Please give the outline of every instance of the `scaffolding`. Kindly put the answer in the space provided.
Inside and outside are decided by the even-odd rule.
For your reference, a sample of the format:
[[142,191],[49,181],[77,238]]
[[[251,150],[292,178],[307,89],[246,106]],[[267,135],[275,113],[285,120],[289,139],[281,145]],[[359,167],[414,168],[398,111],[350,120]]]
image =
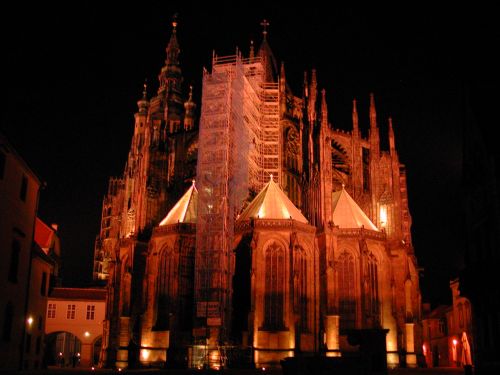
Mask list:
[[264,82],[264,67],[260,57],[245,59],[238,52],[235,56],[213,57],[211,74],[204,69],[201,114],[199,136],[197,175],[197,184],[199,188],[195,270],[196,325],[194,332],[195,345],[205,344],[205,354],[203,366],[207,366],[216,351],[221,359],[220,345],[226,344],[231,312],[231,252],[233,244],[234,221],[241,210],[251,191],[257,192],[268,182],[270,173],[280,178],[280,144],[278,84]]

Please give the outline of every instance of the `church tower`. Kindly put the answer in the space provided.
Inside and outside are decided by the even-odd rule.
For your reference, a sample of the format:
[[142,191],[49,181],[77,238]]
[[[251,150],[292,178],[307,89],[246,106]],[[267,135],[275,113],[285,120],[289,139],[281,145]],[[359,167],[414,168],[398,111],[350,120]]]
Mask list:
[[183,79],[180,64],[180,49],[177,37],[178,21],[173,19],[170,39],[167,46],[165,63],[158,76],[158,89],[156,95],[149,99],[146,83],[141,97],[137,103],[138,109],[134,116],[134,132],[123,175],[118,178],[111,178],[107,195],[104,199],[100,234],[96,242],[94,274],[95,279],[107,280],[108,290],[108,310],[105,326],[108,333],[103,343],[104,363],[112,366],[125,367],[139,362],[139,347],[133,343],[140,342],[141,330],[142,296],[146,289],[143,280],[146,270],[147,251],[153,230],[168,211],[186,190],[195,174],[197,147],[196,105],[193,100],[191,88],[189,96],[184,94],[182,85]]

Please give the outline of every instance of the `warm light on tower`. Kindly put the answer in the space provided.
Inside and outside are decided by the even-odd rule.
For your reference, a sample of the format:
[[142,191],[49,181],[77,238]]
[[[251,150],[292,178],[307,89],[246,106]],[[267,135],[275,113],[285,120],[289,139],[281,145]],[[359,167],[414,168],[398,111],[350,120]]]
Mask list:
[[383,205],[380,208],[380,223],[382,227],[386,227],[387,223],[387,206]]

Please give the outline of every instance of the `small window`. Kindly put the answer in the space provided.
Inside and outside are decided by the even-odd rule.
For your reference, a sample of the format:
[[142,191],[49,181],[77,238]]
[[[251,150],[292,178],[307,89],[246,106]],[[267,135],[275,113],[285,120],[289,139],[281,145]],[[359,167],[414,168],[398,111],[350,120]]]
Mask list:
[[21,250],[21,246],[20,242],[16,239],[14,239],[11,246],[11,254],[10,263],[9,267],[8,280],[13,283],[17,283],[18,279],[18,273],[20,254]]
[[47,280],[47,274],[48,273],[44,272],[42,274],[41,284],[41,288],[40,290],[41,296],[46,296]]
[[72,304],[74,305],[68,305],[67,314],[67,319],[69,319],[74,320],[75,318],[76,309],[76,305]]
[[26,197],[28,186],[28,181],[27,177],[23,175],[21,183],[20,195],[20,199],[24,202],[26,201]]
[[2,152],[0,150],[0,179],[3,179],[5,171],[6,159],[6,155]]
[[95,305],[87,305],[86,320],[94,320],[95,318]]
[[54,303],[49,303],[48,306],[47,318],[50,319],[54,319],[56,316],[56,304]]

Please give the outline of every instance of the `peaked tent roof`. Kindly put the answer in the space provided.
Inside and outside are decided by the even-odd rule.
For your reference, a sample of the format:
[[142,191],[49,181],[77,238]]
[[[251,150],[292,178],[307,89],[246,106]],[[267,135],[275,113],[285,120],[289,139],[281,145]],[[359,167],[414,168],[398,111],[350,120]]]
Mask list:
[[197,215],[198,192],[195,186],[195,182],[193,180],[193,184],[169,212],[165,218],[160,222],[160,226],[180,223],[196,223]]
[[358,228],[363,227],[370,230],[379,231],[379,230],[371,221],[359,206],[343,187],[340,191],[334,192],[332,196],[332,218],[333,224],[338,226],[341,228]]
[[273,219],[292,219],[304,223],[309,223],[300,211],[290,200],[271,177],[271,179],[247,207],[239,216],[238,220],[244,220],[252,218]]

